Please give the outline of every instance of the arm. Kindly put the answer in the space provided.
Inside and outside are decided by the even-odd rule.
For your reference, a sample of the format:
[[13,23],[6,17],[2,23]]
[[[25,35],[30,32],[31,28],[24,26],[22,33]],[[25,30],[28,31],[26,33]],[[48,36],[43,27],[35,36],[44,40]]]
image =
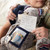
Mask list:
[[4,36],[5,36],[8,30],[11,25],[9,21],[7,21],[2,27],[0,30],[0,39]]
[[0,39],[4,36],[5,36],[11,25],[10,21],[8,20],[12,20],[13,21],[16,17],[16,16],[12,11],[13,9],[17,7],[17,5],[15,5],[11,7],[8,13],[7,19],[6,23],[1,27],[3,28],[0,28]]
[[[15,23],[16,22],[13,22],[15,18],[16,20],[16,16],[19,14],[15,12],[17,14],[13,14],[15,13],[11,10],[15,10],[13,9],[17,7],[17,10],[15,11],[18,11],[18,9],[21,10],[23,10],[25,6],[18,5],[20,6],[16,5],[11,7],[9,12],[8,13],[7,19],[8,19],[6,23],[4,25],[0,30],[0,39],[4,36],[5,36],[7,32],[11,25]],[[10,21],[11,19],[11,23]]]
[[37,28],[33,31],[36,35],[37,42],[36,45],[36,50],[49,50],[50,48],[50,39],[47,38],[50,37],[49,33],[50,35],[50,29],[48,29],[44,27],[40,27],[38,28]]

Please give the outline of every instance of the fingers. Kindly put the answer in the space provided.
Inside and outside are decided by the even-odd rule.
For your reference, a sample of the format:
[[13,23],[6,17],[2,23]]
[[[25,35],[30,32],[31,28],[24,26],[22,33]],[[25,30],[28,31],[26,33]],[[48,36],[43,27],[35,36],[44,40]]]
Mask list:
[[14,7],[15,9],[18,5],[19,4],[12,6],[11,6],[9,11],[8,12],[7,18],[8,20],[12,20],[12,22],[15,18],[16,20],[16,15],[14,14],[12,10],[14,10]]
[[11,9],[8,14],[13,16],[16,17],[16,16],[12,11]]
[[11,6],[10,9],[12,10],[18,6],[20,4],[18,4]]
[[15,18],[11,16],[10,17],[8,16],[7,18],[8,20],[12,20],[12,22]]
[[13,20],[17,17],[16,16],[12,11],[11,9],[8,13],[7,19],[8,18],[9,20]]
[[48,29],[47,29],[43,27],[38,27],[40,28],[37,28],[31,32],[33,33],[37,31],[46,32],[48,33]]
[[33,33],[39,30],[41,30],[42,27],[38,27],[40,28],[37,28],[31,32]]
[[38,27],[40,28],[37,28],[31,32],[35,34],[37,39],[41,39],[45,37],[48,38],[48,29],[47,29],[43,27]]

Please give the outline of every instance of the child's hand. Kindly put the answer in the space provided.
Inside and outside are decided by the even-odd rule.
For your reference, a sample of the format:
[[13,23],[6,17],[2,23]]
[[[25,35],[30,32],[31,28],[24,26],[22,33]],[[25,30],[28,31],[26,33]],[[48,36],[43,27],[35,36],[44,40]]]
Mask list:
[[13,5],[15,6],[11,6],[9,11],[8,14],[7,18],[8,20],[12,20],[12,22],[15,18],[16,20],[16,16],[12,11],[13,9],[17,7],[17,5]]
[[47,29],[43,27],[38,27],[40,28],[37,28],[31,32],[34,33],[36,36],[37,40],[39,40],[43,38],[48,38],[48,29]]

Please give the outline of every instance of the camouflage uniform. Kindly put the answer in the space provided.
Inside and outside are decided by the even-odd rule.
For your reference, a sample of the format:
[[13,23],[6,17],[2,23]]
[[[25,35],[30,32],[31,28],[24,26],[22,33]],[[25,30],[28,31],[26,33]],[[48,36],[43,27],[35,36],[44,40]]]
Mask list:
[[44,12],[41,19],[39,24],[38,25],[39,27],[43,26],[48,29],[48,34],[49,34],[48,39],[46,38],[42,38],[44,39],[37,40],[36,45],[36,47],[29,48],[28,50],[31,49],[29,50],[33,50],[33,48],[36,48],[36,50],[50,50],[50,4],[49,7],[45,7],[41,9],[44,9]]

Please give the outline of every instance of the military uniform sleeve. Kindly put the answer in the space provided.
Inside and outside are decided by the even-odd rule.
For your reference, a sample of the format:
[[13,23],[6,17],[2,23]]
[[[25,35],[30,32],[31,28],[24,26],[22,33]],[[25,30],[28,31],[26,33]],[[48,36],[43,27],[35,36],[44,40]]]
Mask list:
[[36,44],[36,50],[50,50],[50,40],[46,38],[44,38],[39,40],[38,40]]

